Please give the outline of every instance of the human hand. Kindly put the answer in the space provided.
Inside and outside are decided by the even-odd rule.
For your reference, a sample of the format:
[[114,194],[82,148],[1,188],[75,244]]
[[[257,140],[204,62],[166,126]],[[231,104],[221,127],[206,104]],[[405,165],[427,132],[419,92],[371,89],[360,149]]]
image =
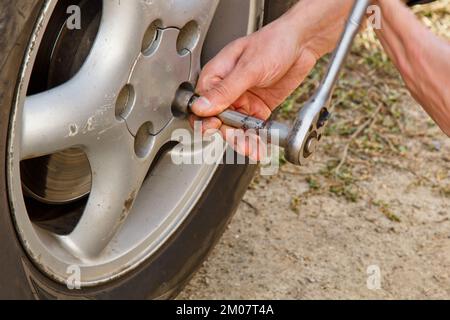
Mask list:
[[203,120],[203,131],[214,129],[219,129],[227,141],[239,152],[256,160],[260,158],[258,152],[250,143],[236,145],[235,140],[228,137],[234,137],[237,130],[224,125],[216,116],[227,108],[265,120],[269,118],[272,111],[286,99],[301,83],[315,65],[319,58],[334,49],[342,31],[353,1],[349,0],[336,1],[332,0],[317,1],[313,0],[302,0],[284,16],[261,30],[249,36],[236,40],[223,49],[219,54],[206,65],[200,76],[197,87],[197,91],[201,96],[192,107],[194,114],[190,119],[191,123],[199,120]]

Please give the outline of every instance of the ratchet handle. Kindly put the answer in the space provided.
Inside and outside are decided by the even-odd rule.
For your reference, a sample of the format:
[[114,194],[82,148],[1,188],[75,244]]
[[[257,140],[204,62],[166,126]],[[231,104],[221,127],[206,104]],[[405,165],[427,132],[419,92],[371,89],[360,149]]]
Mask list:
[[284,124],[274,121],[266,121],[237,112],[235,111],[227,110],[217,116],[225,124],[232,127],[241,129],[246,130],[253,130],[257,133],[266,136],[267,142],[278,145],[284,148],[287,146],[287,143],[290,132],[290,127]]
[[[257,134],[262,133],[267,136],[268,142],[277,144],[282,147],[286,147],[290,132],[290,128],[288,126],[278,122],[272,121],[266,121],[231,110],[226,110],[217,116],[224,124],[234,128],[246,130],[254,130]],[[179,89],[174,103],[175,109],[183,114],[190,113],[193,104],[200,96],[187,89]]]
[[314,95],[309,99],[301,109],[298,114],[288,139],[287,146],[285,152],[286,160],[296,165],[302,165],[306,164],[315,150],[318,143],[321,139],[326,125],[330,117],[330,105],[332,94],[344,63],[345,62],[354,40],[358,33],[371,0],[356,0],[339,43],[332,57],[325,76]]

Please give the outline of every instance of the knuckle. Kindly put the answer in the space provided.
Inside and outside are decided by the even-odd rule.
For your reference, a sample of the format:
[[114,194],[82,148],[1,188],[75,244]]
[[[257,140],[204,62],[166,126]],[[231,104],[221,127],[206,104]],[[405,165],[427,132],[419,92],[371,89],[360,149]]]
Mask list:
[[241,37],[233,41],[229,44],[230,47],[241,48],[245,47],[249,40],[249,37]]
[[212,94],[221,98],[222,99],[227,99],[230,95],[230,91],[228,87],[223,81],[218,83],[210,90],[210,94]]
[[222,79],[220,77],[212,75],[212,74],[205,73],[199,80],[197,86],[197,91],[201,94],[208,91],[215,86],[215,84],[219,83]]

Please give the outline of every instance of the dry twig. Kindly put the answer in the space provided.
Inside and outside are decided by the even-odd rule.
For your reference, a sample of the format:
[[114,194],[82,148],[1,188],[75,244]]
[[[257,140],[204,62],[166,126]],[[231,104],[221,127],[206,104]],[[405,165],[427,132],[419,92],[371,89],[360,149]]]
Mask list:
[[259,209],[251,203],[244,199],[243,198],[242,202],[252,209],[254,212],[256,216],[257,214],[257,217],[260,213]]
[[354,140],[368,127],[370,127],[374,122],[376,118],[376,117],[384,105],[380,104],[377,108],[364,123],[360,125],[350,138],[350,139],[346,145],[342,154],[341,160],[337,167],[335,169],[335,174],[339,174],[340,171],[342,167],[345,163],[347,158],[349,149]]

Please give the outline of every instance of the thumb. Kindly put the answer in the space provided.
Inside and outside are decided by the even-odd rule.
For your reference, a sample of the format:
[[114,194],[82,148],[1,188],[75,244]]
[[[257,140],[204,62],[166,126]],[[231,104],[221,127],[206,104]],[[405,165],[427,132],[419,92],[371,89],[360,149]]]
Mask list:
[[201,97],[195,101],[192,107],[193,113],[200,117],[211,117],[219,114],[229,107],[245,93],[249,89],[254,86],[254,78],[252,74],[248,72],[238,64],[224,79],[215,82],[213,86],[203,93]]

